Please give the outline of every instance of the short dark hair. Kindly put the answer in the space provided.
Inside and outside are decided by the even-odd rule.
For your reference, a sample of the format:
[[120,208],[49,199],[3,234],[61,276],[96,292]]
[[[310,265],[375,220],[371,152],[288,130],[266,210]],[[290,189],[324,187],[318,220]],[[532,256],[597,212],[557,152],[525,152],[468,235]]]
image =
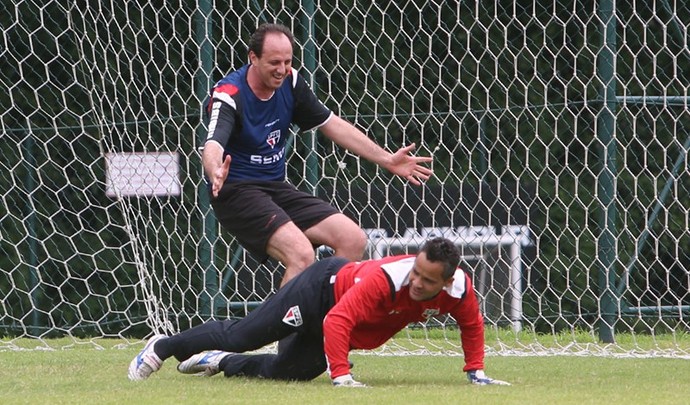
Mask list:
[[442,237],[438,237],[429,240],[424,243],[419,251],[425,253],[428,261],[435,262],[441,262],[444,267],[442,275],[443,279],[446,280],[450,279],[454,274],[459,265],[460,259],[460,252],[456,245],[451,241]]
[[290,29],[283,25],[271,23],[264,23],[257,28],[250,38],[249,42],[248,51],[254,53],[257,57],[261,58],[266,34],[273,33],[280,33],[285,35],[289,39],[292,46],[294,49],[294,36],[290,30]]

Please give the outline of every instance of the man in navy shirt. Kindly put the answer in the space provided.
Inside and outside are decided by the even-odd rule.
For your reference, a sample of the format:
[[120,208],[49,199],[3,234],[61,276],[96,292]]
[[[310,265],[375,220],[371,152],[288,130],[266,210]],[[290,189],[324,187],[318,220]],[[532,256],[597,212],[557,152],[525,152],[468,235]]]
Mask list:
[[226,76],[215,85],[208,108],[209,118],[208,134],[202,157],[204,169],[208,179],[213,209],[221,225],[238,239],[243,247],[263,260],[270,256],[280,261],[286,267],[281,286],[315,261],[314,246],[325,245],[334,249],[334,255],[355,261],[361,259],[366,246],[366,235],[356,223],[321,199],[300,191],[285,181],[286,171],[286,142],[292,123],[302,131],[318,129],[327,137],[342,147],[417,185],[431,176],[432,171],[421,164],[432,161],[431,157],[416,157],[409,154],[416,147],[413,143],[392,154],[380,147],[354,126],[336,115],[320,102],[304,80],[292,66],[294,38],[288,28],[278,24],[264,24],[251,36],[249,44],[249,63]]

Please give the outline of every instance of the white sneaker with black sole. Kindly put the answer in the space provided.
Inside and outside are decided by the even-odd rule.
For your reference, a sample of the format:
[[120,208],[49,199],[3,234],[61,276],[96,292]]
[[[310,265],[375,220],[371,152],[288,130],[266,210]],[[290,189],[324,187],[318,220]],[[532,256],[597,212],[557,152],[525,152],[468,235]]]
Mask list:
[[154,344],[159,340],[167,338],[167,335],[158,334],[151,337],[147,342],[145,346],[135,358],[131,361],[128,372],[129,379],[133,381],[140,381],[146,379],[154,372],[158,371],[162,366],[163,362],[153,350]]

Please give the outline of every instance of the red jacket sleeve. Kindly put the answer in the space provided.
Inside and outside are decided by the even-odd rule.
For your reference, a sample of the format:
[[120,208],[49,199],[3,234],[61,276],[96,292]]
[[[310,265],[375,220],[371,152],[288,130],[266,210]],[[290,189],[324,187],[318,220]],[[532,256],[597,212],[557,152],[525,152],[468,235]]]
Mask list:
[[453,310],[451,314],[455,319],[459,328],[462,346],[464,354],[465,364],[463,371],[484,369],[484,348],[485,344],[484,333],[484,319],[480,312],[477,298],[469,277],[465,274],[467,288],[464,297],[460,300],[460,304]]
[[349,374],[350,370],[348,362],[348,356],[350,348],[350,340],[353,329],[360,322],[367,319],[373,313],[387,300],[391,300],[391,292],[388,280],[383,271],[374,271],[359,282],[353,285],[330,310],[323,321],[324,349],[330,372],[331,378]]

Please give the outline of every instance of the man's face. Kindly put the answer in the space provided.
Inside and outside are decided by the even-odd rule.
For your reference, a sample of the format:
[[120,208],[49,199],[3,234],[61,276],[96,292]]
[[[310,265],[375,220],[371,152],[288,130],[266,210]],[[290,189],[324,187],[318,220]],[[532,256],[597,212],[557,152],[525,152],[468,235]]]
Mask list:
[[250,52],[250,60],[252,64],[257,70],[258,75],[262,85],[266,90],[275,90],[281,86],[291,69],[293,53],[292,47],[289,39],[283,33],[267,33],[264,39],[263,50],[261,58],[252,52]]
[[443,264],[439,262],[432,262],[427,259],[425,252],[420,252],[417,256],[412,270],[409,276],[409,294],[411,299],[415,301],[423,301],[431,299],[437,295],[443,288],[450,285],[453,281],[452,277],[445,281],[442,276],[443,270]]

